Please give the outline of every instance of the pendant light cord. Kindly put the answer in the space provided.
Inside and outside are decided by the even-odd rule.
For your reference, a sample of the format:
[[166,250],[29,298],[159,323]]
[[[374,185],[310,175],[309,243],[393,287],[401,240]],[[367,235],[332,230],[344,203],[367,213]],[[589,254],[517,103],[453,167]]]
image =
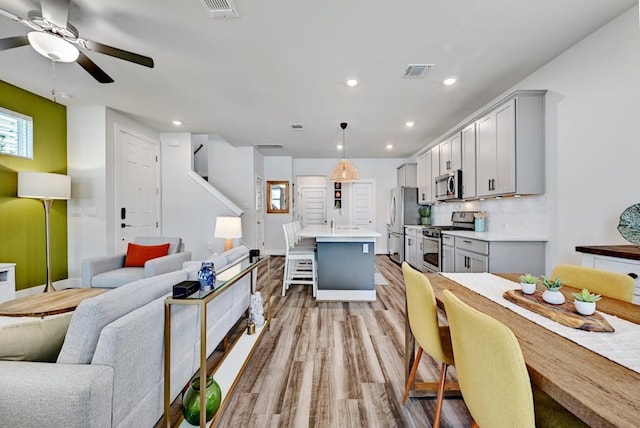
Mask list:
[[55,86],[56,82],[55,75],[55,63],[57,62],[52,60],[52,86],[51,93],[53,102],[56,103],[56,99]]

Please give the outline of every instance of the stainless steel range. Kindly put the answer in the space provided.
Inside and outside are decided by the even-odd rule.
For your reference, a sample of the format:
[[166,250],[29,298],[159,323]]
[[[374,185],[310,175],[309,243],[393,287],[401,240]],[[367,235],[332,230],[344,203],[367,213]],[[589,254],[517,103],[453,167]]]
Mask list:
[[442,255],[442,231],[453,230],[474,230],[474,211],[461,211],[452,213],[452,225],[428,226],[423,229],[423,269],[430,272],[441,272],[443,260]]

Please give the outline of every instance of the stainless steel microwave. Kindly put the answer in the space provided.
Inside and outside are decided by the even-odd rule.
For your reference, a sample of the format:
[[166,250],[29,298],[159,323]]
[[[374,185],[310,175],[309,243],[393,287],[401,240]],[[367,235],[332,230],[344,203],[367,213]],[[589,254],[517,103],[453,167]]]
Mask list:
[[460,199],[462,198],[462,170],[459,169],[437,177],[435,178],[435,197],[437,201],[442,201]]

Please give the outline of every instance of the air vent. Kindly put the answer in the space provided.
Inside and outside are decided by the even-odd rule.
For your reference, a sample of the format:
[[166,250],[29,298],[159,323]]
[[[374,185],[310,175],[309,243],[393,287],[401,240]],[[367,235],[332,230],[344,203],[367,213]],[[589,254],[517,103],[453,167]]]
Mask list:
[[408,64],[407,68],[406,68],[402,77],[409,78],[423,78],[430,69],[435,64]]
[[296,131],[300,131],[304,129],[304,127],[302,123],[294,123],[290,124],[290,129]]
[[205,9],[209,15],[210,18],[224,18],[239,17],[239,15],[236,7],[232,0],[200,0]]
[[260,144],[255,146],[258,150],[263,149],[283,149],[283,146],[279,144]]

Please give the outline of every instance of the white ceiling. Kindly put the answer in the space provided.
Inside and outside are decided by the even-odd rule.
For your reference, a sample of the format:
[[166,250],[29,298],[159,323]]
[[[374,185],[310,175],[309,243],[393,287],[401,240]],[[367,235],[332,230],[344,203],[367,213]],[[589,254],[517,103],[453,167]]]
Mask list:
[[[282,144],[283,149],[262,151],[267,155],[289,155],[300,158],[341,158],[335,146],[343,137],[338,123],[346,121],[347,158],[408,157],[498,95],[613,18],[637,4],[637,0],[399,0],[392,2],[369,0],[326,0],[321,2],[294,0],[235,0],[240,18],[210,19],[200,0],[72,0],[69,18],[82,37],[152,57],[156,61],[154,70],[94,52],[84,52],[116,81],[100,85],[77,64],[56,64],[55,91],[74,94],[71,100],[57,100],[66,105],[105,105],[136,116],[144,123],[162,132],[176,132],[171,119],[183,120],[181,131],[217,135],[233,145]],[[50,99],[53,82],[52,63],[26,46],[0,52],[0,79]],[[0,0],[0,7],[24,18],[31,9],[40,9],[38,0]],[[408,79],[400,77],[407,65],[417,63],[436,64],[424,79]],[[0,16],[0,38],[26,34],[28,28]],[[440,82],[450,75],[458,77],[458,83],[448,88]],[[355,75],[361,83],[353,89],[346,86],[344,82]],[[304,131],[290,131],[290,123],[304,123]],[[403,126],[407,119],[417,123],[411,130]],[[391,152],[384,148],[389,142],[395,146]]]

